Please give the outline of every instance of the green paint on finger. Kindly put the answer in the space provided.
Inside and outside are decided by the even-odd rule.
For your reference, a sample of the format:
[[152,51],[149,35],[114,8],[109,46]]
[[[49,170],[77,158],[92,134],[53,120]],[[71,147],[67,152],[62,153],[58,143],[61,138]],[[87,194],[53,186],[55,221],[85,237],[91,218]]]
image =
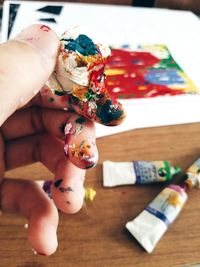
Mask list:
[[56,91],[55,89],[54,94],[55,94],[59,96],[61,96],[65,95],[65,93],[61,91]]
[[59,180],[56,180],[54,184],[57,189],[61,184],[63,180],[61,179],[57,179]]
[[74,121],[78,124],[84,124],[82,123],[86,120],[84,118],[80,117]]
[[96,114],[100,119],[103,124],[108,124],[113,121],[121,118],[123,114],[123,111],[119,109],[112,104],[111,100],[106,100],[105,104],[101,106],[99,106],[98,105]]
[[48,102],[54,102],[56,100],[53,98],[51,96],[48,100]]

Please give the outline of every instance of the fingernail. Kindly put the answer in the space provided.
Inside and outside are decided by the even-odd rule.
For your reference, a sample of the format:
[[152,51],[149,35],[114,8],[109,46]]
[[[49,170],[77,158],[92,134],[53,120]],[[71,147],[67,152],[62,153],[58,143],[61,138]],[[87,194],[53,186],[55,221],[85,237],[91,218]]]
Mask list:
[[41,250],[41,245],[39,249],[32,248],[32,250],[35,255],[40,254],[38,255],[48,256],[52,254],[56,251],[58,245],[56,231],[56,227],[53,225],[49,225],[44,227],[42,237],[45,242],[45,246],[44,247],[43,245]]
[[39,252],[38,252],[32,248],[32,250],[35,256],[36,255],[47,256],[46,254]]
[[48,256],[46,254],[39,252],[37,252],[37,254],[43,256]]
[[48,57],[47,58],[56,56],[59,44],[59,40],[57,36],[52,29],[44,25],[36,24],[31,26],[30,26],[25,29],[14,38],[14,40],[17,40],[25,43],[36,49],[38,51],[44,56]]
[[97,148],[95,143],[92,139],[88,138],[87,140],[84,140],[78,144],[76,143],[69,144],[68,152],[68,156],[72,159],[72,157],[78,158],[79,160],[80,167],[85,169],[85,168],[87,169],[92,167],[95,166],[98,158],[98,153]]

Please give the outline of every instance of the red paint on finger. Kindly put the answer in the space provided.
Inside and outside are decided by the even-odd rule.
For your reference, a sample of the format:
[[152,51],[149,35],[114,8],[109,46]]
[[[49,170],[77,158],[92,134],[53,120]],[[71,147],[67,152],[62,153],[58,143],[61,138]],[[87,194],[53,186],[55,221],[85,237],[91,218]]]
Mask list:
[[69,96],[67,95],[62,95],[64,96],[60,96],[60,102],[64,103],[62,102],[68,102],[69,98]]
[[39,28],[42,30],[46,32],[49,32],[51,30],[48,26],[44,25],[43,25]]

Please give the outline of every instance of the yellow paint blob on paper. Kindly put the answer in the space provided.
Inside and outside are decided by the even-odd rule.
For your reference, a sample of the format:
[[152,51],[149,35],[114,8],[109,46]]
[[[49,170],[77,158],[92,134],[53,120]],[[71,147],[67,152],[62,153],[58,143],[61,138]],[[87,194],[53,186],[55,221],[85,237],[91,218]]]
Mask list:
[[116,82],[115,82],[110,81],[106,83],[111,86],[111,85],[115,85]]
[[121,69],[116,69],[118,68],[114,69],[109,69],[105,70],[105,75],[109,76],[122,75],[126,74],[125,70]]
[[185,81],[187,85],[188,86],[184,88],[184,92],[186,93],[191,92],[195,93],[199,93],[199,90],[198,89],[190,78],[183,72],[179,72],[179,74]]
[[145,86],[139,86],[138,89],[141,90],[146,90],[148,88]]

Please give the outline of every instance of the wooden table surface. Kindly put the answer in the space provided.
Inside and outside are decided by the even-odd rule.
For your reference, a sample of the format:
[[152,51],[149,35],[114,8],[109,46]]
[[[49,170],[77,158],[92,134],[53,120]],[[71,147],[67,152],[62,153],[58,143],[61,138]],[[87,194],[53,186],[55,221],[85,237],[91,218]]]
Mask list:
[[[88,171],[86,177],[86,185],[94,188],[98,192],[93,204],[85,205],[77,215],[68,215],[60,213],[60,220],[58,231],[59,246],[57,252],[49,257],[34,255],[28,243],[24,226],[27,220],[16,214],[10,214],[2,213],[0,221],[0,267],[78,267],[109,267],[113,266],[128,267],[167,267],[190,266],[200,263],[200,255],[199,251],[200,245],[200,193],[197,189],[190,192],[188,201],[180,215],[161,240],[152,254],[147,254],[124,228],[125,223],[137,216],[154,197],[160,192],[164,185],[134,186],[127,186],[108,189],[102,186],[102,162],[106,160],[121,161],[144,160],[169,160],[173,164],[178,165],[185,170],[200,154],[200,124],[183,125],[134,130],[123,133],[98,139],[97,143],[99,148],[100,155],[99,164],[93,169]],[[39,163],[7,172],[8,177],[31,179],[46,179],[53,178],[50,172]],[[106,3],[131,4],[132,0],[116,1],[100,1]]]
[[[102,186],[102,162],[106,160],[121,161],[144,160],[170,160],[172,164],[180,165],[184,171],[200,154],[200,124],[183,125],[133,130],[112,136],[97,139],[100,155],[99,164],[86,174],[86,185],[92,187],[97,191],[97,195],[93,203],[85,205],[79,213],[75,215],[60,214],[60,221],[58,231],[59,247],[56,253],[49,257],[34,255],[26,239],[25,219],[18,215],[10,214],[2,214],[0,222],[0,266],[19,267],[66,267],[70,266],[87,267],[99,267],[122,266],[147,267],[191,266],[200,262],[200,255],[199,251],[200,243],[200,193],[197,189],[189,192],[189,199],[181,214],[159,243],[152,254],[147,254],[124,228],[125,223],[137,216],[154,197],[160,192],[164,185],[136,186],[127,186],[109,189]],[[13,170],[6,174],[10,177],[33,179],[48,179],[53,177],[44,167],[38,163],[33,165]]]

